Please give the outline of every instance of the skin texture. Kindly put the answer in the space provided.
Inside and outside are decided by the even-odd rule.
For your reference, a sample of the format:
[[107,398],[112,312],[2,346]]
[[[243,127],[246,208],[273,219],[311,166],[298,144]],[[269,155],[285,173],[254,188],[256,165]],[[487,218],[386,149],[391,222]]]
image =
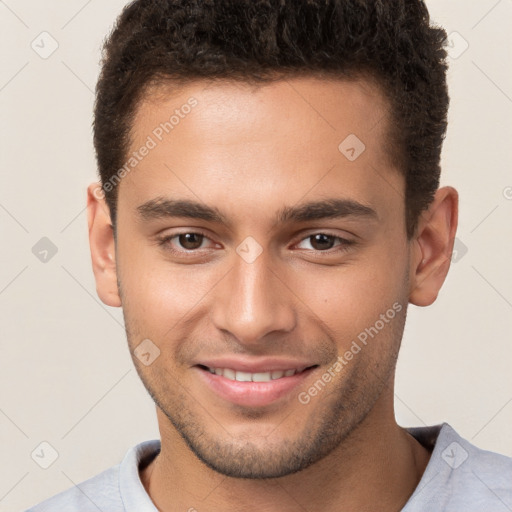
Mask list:
[[[393,405],[394,372],[408,303],[426,307],[435,300],[448,271],[457,224],[458,193],[451,187],[440,187],[430,208],[422,215],[415,236],[408,242],[405,230],[404,179],[386,155],[387,104],[378,88],[368,82],[303,78],[280,80],[257,88],[236,82],[194,82],[176,92],[162,88],[146,95],[135,116],[132,134],[132,151],[139,149],[158,125],[193,96],[198,104],[120,181],[116,242],[113,235],[108,209],[95,183],[88,188],[88,209],[90,244],[98,294],[105,304],[123,308],[130,351],[149,338],[161,352],[149,367],[133,356],[137,371],[156,404],[163,451],[141,474],[141,480],[160,511],[185,510],[231,511],[354,510],[400,510],[414,490],[428,461],[429,453],[395,423]],[[296,358],[317,366],[294,391],[268,405],[255,407],[236,406],[210,390],[196,365],[202,360],[224,355],[253,360],[266,356]],[[327,198],[351,199],[375,210],[375,218],[355,216],[276,225],[276,213],[284,207]],[[229,227],[213,221],[165,217],[144,220],[136,208],[156,198],[189,199],[218,208],[230,222]],[[395,304],[402,307],[307,405],[299,402],[298,394],[309,389],[348,350],[361,332],[373,325]],[[355,134],[367,147],[355,161],[349,161],[337,147],[350,134]],[[249,236],[255,239],[263,252],[250,264],[235,250]],[[177,234],[199,232],[206,236],[195,239],[193,253]],[[331,236],[322,245],[310,237],[321,232]]]

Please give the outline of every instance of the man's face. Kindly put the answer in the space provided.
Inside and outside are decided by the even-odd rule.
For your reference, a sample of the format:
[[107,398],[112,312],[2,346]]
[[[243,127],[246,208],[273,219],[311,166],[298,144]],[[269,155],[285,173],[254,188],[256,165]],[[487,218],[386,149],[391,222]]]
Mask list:
[[[297,78],[270,83],[258,88],[234,82],[197,82],[180,89],[179,93],[150,95],[140,106],[134,121],[131,153],[145,145],[151,147],[121,182],[119,191],[116,256],[117,273],[131,352],[144,340],[153,360],[156,345],[161,354],[147,366],[134,356],[137,372],[167,421],[168,432],[178,431],[196,455],[214,470],[238,477],[279,477],[302,469],[333,451],[359,424],[384,422],[392,412],[392,380],[408,302],[409,245],[404,231],[404,178],[389,164],[386,149],[387,111],[382,95],[367,83]],[[221,219],[172,216],[171,201],[190,201],[217,211]],[[294,215],[281,215],[313,202],[342,200],[340,215],[324,217],[319,207]],[[305,369],[302,373],[279,377],[279,370]],[[236,382],[232,370],[239,370],[238,378],[269,382]],[[161,127],[175,113],[171,128]],[[223,370],[213,374],[207,368],[218,366]],[[199,208],[188,208],[184,212],[199,212]]]

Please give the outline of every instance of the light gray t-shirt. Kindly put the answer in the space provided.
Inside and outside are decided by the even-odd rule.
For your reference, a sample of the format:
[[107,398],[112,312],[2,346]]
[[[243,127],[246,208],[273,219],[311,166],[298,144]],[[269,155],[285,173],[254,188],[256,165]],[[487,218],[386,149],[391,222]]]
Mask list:
[[[512,458],[480,449],[460,437],[447,423],[435,426],[406,429],[426,448],[433,451],[426,469],[416,489],[401,512],[512,512]],[[144,467],[159,453],[161,443],[158,439],[143,442],[129,449],[121,463],[106,470],[101,473],[30,508],[27,512],[158,512],[140,480],[139,466]]]

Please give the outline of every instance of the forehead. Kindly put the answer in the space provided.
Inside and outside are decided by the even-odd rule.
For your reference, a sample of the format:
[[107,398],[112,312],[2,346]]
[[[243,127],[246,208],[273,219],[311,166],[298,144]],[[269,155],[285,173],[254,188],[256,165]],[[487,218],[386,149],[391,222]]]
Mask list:
[[[205,140],[214,140],[216,135],[225,140],[230,131],[238,144],[246,135],[254,142],[254,134],[267,135],[285,130],[297,132],[297,128],[308,128],[304,133],[311,136],[313,131],[323,138],[330,133],[339,138],[348,128],[357,131],[359,136],[368,140],[375,129],[374,135],[385,134],[389,122],[388,115],[389,105],[381,89],[375,81],[369,77],[356,79],[322,78],[311,76],[284,78],[270,82],[254,83],[224,79],[196,81],[184,86],[172,82],[164,83],[146,90],[137,108],[132,131],[135,138],[143,137],[152,128],[151,124],[168,121],[174,111],[187,110],[185,115],[191,119],[187,123],[190,129]],[[188,116],[188,108],[184,108],[192,97],[197,101],[193,115]]]
[[[381,91],[373,82],[362,80],[329,80],[311,77],[296,77],[257,85],[230,80],[199,81],[183,86],[172,84],[148,91],[138,106],[132,128],[130,154],[138,153],[136,164],[121,182],[120,199],[128,193],[127,200],[135,205],[163,196],[198,199],[204,202],[225,205],[226,210],[242,204],[248,214],[288,202],[295,203],[307,195],[327,196],[332,193],[368,204],[375,200],[384,200],[387,192],[394,194],[401,188],[401,178],[392,167],[387,151],[388,105]],[[395,180],[395,191],[384,191],[383,187]],[[151,145],[142,158],[140,149]]]

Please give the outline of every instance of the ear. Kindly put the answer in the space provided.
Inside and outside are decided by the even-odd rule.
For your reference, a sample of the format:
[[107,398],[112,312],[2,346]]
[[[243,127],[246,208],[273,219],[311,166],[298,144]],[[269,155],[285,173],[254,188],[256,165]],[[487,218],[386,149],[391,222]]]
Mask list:
[[108,306],[117,307],[122,306],[117,284],[116,262],[115,257],[115,245],[114,234],[108,206],[106,203],[104,191],[99,183],[93,183],[88,187],[87,198],[87,204],[89,239],[92,261],[93,270],[96,282],[96,287],[99,298]]
[[427,306],[432,304],[436,299],[449,270],[458,221],[458,192],[452,187],[444,187],[437,190],[433,201],[429,208],[421,215],[414,238],[411,242],[413,244],[410,263],[410,283],[409,302],[418,306]]

